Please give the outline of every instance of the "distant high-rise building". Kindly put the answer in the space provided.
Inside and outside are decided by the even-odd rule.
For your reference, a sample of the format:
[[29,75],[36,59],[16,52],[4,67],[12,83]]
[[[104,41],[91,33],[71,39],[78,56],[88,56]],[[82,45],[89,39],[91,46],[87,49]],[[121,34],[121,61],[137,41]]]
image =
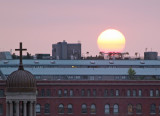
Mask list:
[[144,60],[157,60],[158,56],[158,52],[144,52]]
[[35,54],[37,60],[38,59],[51,59],[50,54]]
[[81,44],[79,43],[68,43],[65,41],[61,42],[56,43],[58,44],[52,44],[52,57],[55,59],[65,60],[70,59],[80,59],[81,57]]
[[8,60],[12,59],[11,53],[7,51],[3,51],[5,52],[0,52],[0,60]]

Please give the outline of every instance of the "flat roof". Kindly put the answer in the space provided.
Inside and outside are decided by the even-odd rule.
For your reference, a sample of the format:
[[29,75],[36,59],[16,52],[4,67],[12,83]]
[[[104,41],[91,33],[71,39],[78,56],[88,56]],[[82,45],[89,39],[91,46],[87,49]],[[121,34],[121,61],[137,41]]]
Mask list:
[[[139,65],[143,66],[148,65],[160,65],[160,60],[34,60],[30,59],[32,60],[23,60],[23,64],[26,65],[80,65],[78,66],[83,65],[90,65],[94,66],[101,65],[112,65],[110,66],[119,65]],[[0,66],[4,65],[8,66],[6,65],[17,65],[19,64],[19,60],[0,60]]]
[[[92,75],[90,76],[98,75],[96,76],[100,75],[102,76],[105,75],[113,75],[111,76],[118,75],[116,76],[124,75],[128,75],[128,69],[130,68],[26,68],[24,69],[30,72],[34,75],[80,75],[78,76],[83,75]],[[131,68],[134,69],[136,73],[135,75],[146,75],[150,76],[155,75],[160,76],[160,68]],[[17,68],[0,68],[1,71],[4,75],[8,75],[17,70]]]

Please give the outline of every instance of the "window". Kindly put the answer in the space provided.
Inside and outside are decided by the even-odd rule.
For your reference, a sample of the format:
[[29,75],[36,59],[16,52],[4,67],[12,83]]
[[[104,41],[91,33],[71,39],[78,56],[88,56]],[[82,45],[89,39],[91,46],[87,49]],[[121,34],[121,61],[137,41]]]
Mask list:
[[41,96],[45,96],[45,90],[43,89],[41,89]]
[[91,106],[91,108],[90,111],[91,109],[90,113],[96,113],[96,107],[93,103]]
[[83,113],[87,113],[87,105],[86,104],[82,104],[82,107],[81,112]]
[[64,90],[64,96],[67,96],[68,92],[67,90]]
[[151,104],[150,111],[150,113],[156,113],[156,105],[155,104]]
[[46,96],[51,96],[51,91],[52,90],[48,89],[47,90]]
[[129,104],[128,107],[128,111],[129,115],[131,113],[133,113],[133,108],[132,104]]
[[68,107],[68,113],[73,113],[73,109],[72,104],[68,104],[67,109]]
[[131,95],[131,91],[129,90],[127,90],[127,96],[130,96]]
[[159,94],[159,90],[156,90],[156,95],[158,98]]
[[112,96],[114,96],[114,91],[115,90],[111,89],[110,94]]
[[91,94],[91,90],[89,88],[87,91],[87,96],[90,96]]
[[36,113],[40,113],[41,112],[41,108],[40,104],[36,104]]
[[0,104],[0,114],[3,114],[3,104]]
[[137,104],[136,107],[136,113],[142,113],[142,108],[141,104]]
[[73,90],[70,90],[70,96],[73,96]]
[[153,90],[150,90],[150,97],[153,97]]
[[2,88],[0,91],[0,97],[4,97],[4,90]]
[[81,91],[81,96],[84,96],[85,94],[85,90],[83,88]]
[[61,97],[62,95],[62,90],[58,90],[58,96]]
[[133,90],[133,96],[136,96],[136,90]]
[[50,113],[50,105],[49,104],[45,104],[44,113]]
[[107,104],[105,106],[105,114],[109,114],[110,112],[110,106],[111,105]]
[[119,96],[119,90],[116,90],[116,96]]
[[93,92],[93,96],[96,96],[96,89],[94,89]]
[[64,105],[62,104],[61,103],[58,107],[58,113],[64,113]]
[[138,90],[138,96],[142,96],[142,90]]
[[113,107],[113,111],[114,113],[118,113],[119,112],[119,108],[118,104],[115,104]]

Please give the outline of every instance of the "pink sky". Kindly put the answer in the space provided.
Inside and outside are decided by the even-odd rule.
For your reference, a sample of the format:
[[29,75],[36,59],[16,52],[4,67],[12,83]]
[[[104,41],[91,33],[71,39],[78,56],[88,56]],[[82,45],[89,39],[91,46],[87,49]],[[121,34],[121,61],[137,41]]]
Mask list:
[[51,53],[52,48],[52,44],[61,41],[65,40],[70,43],[76,43],[81,40],[82,46],[82,53],[85,54],[88,50],[93,56],[99,53],[97,42],[98,35],[103,31],[109,28],[113,28],[117,29],[123,33],[126,38],[126,46],[123,52],[129,52],[132,57],[135,52],[139,52],[143,57],[143,53],[147,47],[149,51],[156,51],[160,52],[160,0],[24,0],[1,0],[0,3],[0,51],[8,51],[12,48],[14,53],[14,49],[18,47],[20,41],[22,41],[25,48],[27,48],[29,53],[33,54],[38,53]]

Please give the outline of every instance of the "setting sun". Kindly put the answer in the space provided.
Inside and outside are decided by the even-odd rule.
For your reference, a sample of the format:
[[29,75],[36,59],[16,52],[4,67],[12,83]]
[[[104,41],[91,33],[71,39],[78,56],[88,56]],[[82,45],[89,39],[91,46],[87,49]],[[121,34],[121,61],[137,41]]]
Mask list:
[[125,46],[125,38],[123,34],[119,31],[114,29],[108,29],[106,30],[100,34],[97,40],[98,48],[99,46],[100,51],[105,53],[110,52],[122,52]]

